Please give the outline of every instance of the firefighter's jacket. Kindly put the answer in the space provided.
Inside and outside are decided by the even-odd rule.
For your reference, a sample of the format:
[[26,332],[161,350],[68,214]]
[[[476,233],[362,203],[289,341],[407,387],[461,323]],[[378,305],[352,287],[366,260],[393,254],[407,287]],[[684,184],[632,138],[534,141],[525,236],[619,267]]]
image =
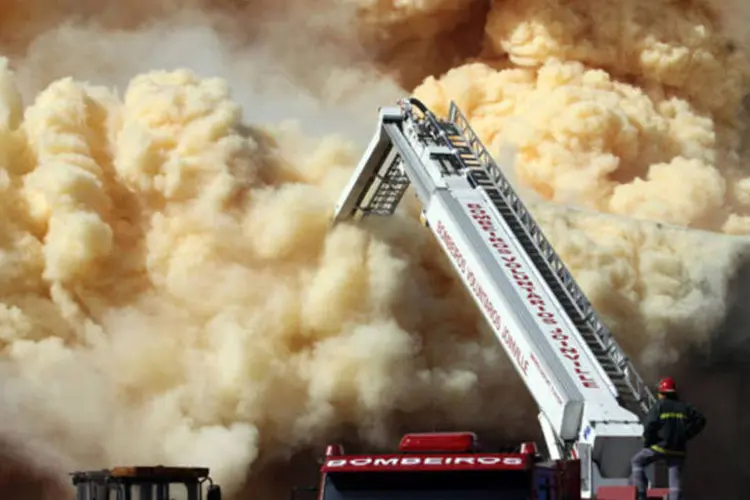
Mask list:
[[648,413],[644,423],[644,445],[658,452],[667,454],[684,455],[686,448],[687,442],[700,433],[706,424],[706,418],[700,412],[690,405],[675,399],[666,398],[657,400]]

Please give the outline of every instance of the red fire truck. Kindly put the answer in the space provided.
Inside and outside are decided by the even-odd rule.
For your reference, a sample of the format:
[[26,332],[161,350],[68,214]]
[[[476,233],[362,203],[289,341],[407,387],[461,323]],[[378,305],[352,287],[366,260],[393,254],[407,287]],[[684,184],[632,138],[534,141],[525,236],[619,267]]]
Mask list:
[[473,500],[520,500],[551,498],[570,500],[580,500],[580,473],[578,461],[544,461],[538,454],[534,443],[522,443],[519,449],[502,453],[481,451],[477,445],[477,437],[470,432],[406,434],[401,440],[398,453],[383,455],[345,455],[340,445],[328,445],[321,471],[320,500],[379,500],[384,499],[435,500],[450,499]]
[[[418,495],[437,498],[572,498],[595,499],[635,498],[630,482],[630,458],[643,447],[641,419],[656,400],[572,276],[504,174],[503,169],[496,164],[454,102],[446,119],[439,119],[416,98],[400,99],[398,106],[381,108],[376,131],[334,209],[334,224],[368,217],[392,215],[410,186],[421,206],[421,220],[434,236],[539,407],[538,419],[545,442],[544,459],[537,457],[529,443],[520,446],[518,452],[506,455],[471,452],[468,434],[405,436],[400,455],[355,457],[327,456],[322,493],[325,500],[376,498],[372,494],[351,489],[364,482],[368,487],[389,488],[388,496]],[[446,455],[445,446],[462,455]],[[435,489],[432,485],[444,483],[451,485]],[[459,488],[459,494],[449,494],[450,488]]]
[[[454,103],[447,120],[439,120],[417,99],[404,99],[397,107],[381,108],[377,130],[336,207],[333,221],[355,220],[372,215],[392,215],[410,185],[423,207],[421,220],[433,233],[539,407],[538,419],[544,439],[544,450],[538,450],[534,443],[522,443],[518,449],[502,453],[478,448],[475,434],[468,432],[409,434],[402,439],[398,453],[346,455],[338,444],[327,447],[320,486],[312,489],[323,500],[580,500],[635,500],[635,492],[629,484],[630,458],[643,446],[641,418],[655,401],[652,394],[573,278],[497,164],[493,160]],[[78,500],[170,500],[170,492],[187,489],[187,500],[200,500],[204,483],[210,485],[207,469],[122,468],[76,474]],[[207,500],[219,500],[220,489],[209,485]],[[651,489],[649,498],[666,498],[666,489]]]
[[[534,442],[523,442],[517,450],[483,451],[478,444],[477,436],[471,432],[408,433],[401,440],[397,453],[346,455],[341,445],[328,445],[321,469],[322,476],[319,487],[303,489],[317,494],[318,500],[571,500],[581,500],[581,473],[579,460],[551,460],[542,458]],[[596,497],[599,500],[634,500],[635,492],[631,486],[600,487]],[[654,489],[649,492],[649,499],[664,499],[669,491],[665,489]]]

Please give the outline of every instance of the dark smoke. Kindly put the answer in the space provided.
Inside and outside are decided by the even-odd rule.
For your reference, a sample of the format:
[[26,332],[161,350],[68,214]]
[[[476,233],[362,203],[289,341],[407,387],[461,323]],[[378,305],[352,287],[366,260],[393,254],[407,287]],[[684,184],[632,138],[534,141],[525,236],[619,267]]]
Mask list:
[[[692,444],[686,465],[685,482],[688,493],[695,498],[745,499],[750,488],[750,450],[747,445],[750,440],[750,374],[750,308],[745,302],[750,294],[750,263],[742,265],[731,285],[732,303],[722,326],[717,332],[712,344],[694,350],[680,366],[676,366],[671,373],[677,378],[682,398],[698,407],[707,417],[708,423],[705,431]],[[664,368],[665,375],[670,369]]]

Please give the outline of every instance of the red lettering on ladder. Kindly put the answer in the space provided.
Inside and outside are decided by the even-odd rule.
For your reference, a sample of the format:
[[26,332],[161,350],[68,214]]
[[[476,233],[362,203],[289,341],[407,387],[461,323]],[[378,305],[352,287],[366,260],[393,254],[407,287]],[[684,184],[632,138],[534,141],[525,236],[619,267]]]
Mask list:
[[584,370],[580,360],[581,356],[577,348],[568,344],[569,337],[565,335],[556,318],[554,310],[548,310],[543,298],[538,294],[529,272],[524,271],[522,261],[514,255],[509,245],[495,229],[491,216],[477,203],[467,203],[466,205],[472,218],[485,234],[495,252],[500,256],[500,260],[509,271],[513,281],[518,288],[523,291],[522,295],[530,306],[535,309],[536,315],[542,323],[551,327],[548,333],[550,338],[555,341],[562,356],[570,361],[573,366],[573,370],[585,388],[598,389],[598,385],[591,375],[591,371]]
[[449,254],[465,279],[471,291],[485,313],[510,355],[524,375],[528,375],[528,360],[517,341],[504,324],[503,320],[492,301],[471,269],[467,265],[466,260],[441,221],[436,225],[436,231],[439,237],[443,242]]

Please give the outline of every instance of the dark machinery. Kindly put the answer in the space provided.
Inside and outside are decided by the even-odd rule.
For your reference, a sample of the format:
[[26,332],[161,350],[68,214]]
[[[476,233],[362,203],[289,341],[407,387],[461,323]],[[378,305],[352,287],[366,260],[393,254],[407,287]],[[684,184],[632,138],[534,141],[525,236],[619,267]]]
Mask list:
[[110,469],[75,472],[71,474],[73,484],[76,488],[76,500],[205,500],[221,500],[221,489],[209,477],[209,468],[175,467],[154,466],[156,467],[117,467]]

